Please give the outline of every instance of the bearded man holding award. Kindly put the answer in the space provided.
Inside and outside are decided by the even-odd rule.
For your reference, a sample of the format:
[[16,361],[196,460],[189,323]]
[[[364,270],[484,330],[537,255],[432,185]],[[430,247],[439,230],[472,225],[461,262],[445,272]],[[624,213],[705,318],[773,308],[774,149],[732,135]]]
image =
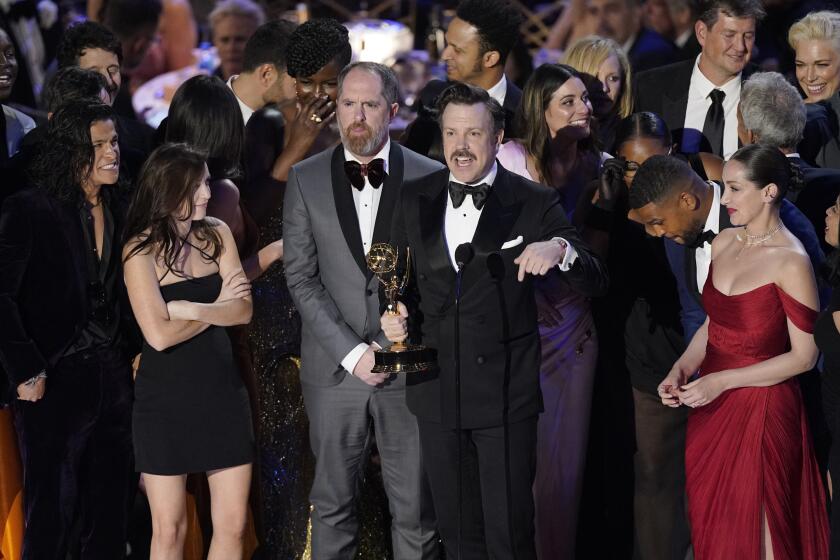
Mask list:
[[314,156],[292,167],[286,188],[283,217],[286,281],[302,320],[301,380],[304,402],[310,424],[310,441],[316,461],[315,476],[311,493],[312,557],[320,559],[353,559],[357,548],[356,489],[374,425],[382,467],[383,480],[392,516],[392,543],[395,558],[417,560],[436,558],[436,544],[430,500],[424,498],[417,422],[406,407],[404,374],[374,372],[374,350],[391,345],[380,329],[379,279],[369,268],[366,257],[375,243],[389,243],[394,208],[404,181],[421,177],[442,168],[440,164],[412,152],[388,140],[389,125],[397,111],[397,77],[384,65],[362,62],[347,66],[339,76],[336,114],[343,144]]
[[399,302],[397,315],[386,312],[381,319],[382,328],[392,342],[405,341],[410,328],[412,341],[437,349],[437,370],[406,374],[408,408],[417,416],[423,461],[431,487],[438,529],[445,545],[447,558],[535,560],[533,484],[537,418],[543,407],[539,383],[540,347],[533,282],[537,276],[558,275],[580,293],[596,297],[607,291],[606,269],[568,221],[557,191],[508,172],[495,159],[504,134],[504,110],[482,89],[456,82],[442,93],[437,104],[447,168],[403,185],[396,205],[390,244],[411,251],[410,292],[404,299],[411,309]]

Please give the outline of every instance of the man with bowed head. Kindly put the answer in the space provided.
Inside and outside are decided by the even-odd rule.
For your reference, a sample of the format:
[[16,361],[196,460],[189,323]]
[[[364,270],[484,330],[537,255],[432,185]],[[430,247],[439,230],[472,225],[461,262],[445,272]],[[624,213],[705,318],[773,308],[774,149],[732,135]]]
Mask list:
[[[540,353],[533,276],[559,273],[575,290],[590,296],[603,294],[607,285],[606,269],[569,224],[556,191],[506,171],[495,159],[504,134],[504,113],[500,104],[481,88],[457,82],[442,93],[437,106],[447,167],[405,185],[396,204],[391,244],[411,249],[415,270],[411,273],[419,293],[419,309],[399,304],[399,316],[383,315],[382,329],[392,342],[406,340],[408,313],[419,323],[422,344],[438,350],[438,370],[406,375],[408,408],[417,416],[423,460],[432,491],[438,525],[448,557],[470,559],[503,558],[535,559],[533,488],[536,424],[542,405],[539,381]],[[459,347],[455,346],[456,251],[463,243],[471,243],[475,255],[464,267],[460,288]],[[455,358],[460,357],[460,433],[456,428]],[[459,489],[458,462],[462,453],[462,485]]]
[[368,270],[365,257],[373,243],[389,241],[394,206],[405,181],[416,179],[440,169],[441,165],[389,141],[389,125],[397,111],[398,83],[393,71],[380,64],[361,62],[345,67],[339,75],[336,115],[343,143],[293,166],[287,183],[284,205],[285,270],[288,287],[302,320],[301,385],[310,427],[310,441],[316,461],[315,476],[311,492],[312,556],[319,559],[353,559],[357,548],[356,490],[374,426],[382,465],[383,480],[392,516],[393,557],[415,560],[437,558],[430,503],[425,500],[417,424],[406,406],[404,377],[371,372],[375,349],[389,345],[379,325],[379,288],[377,278]]

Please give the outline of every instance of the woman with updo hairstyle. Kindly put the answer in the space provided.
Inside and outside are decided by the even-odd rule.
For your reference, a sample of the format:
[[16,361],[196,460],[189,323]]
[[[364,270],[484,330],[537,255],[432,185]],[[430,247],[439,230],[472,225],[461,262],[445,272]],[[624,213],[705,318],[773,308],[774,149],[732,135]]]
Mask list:
[[603,102],[593,104],[595,115],[598,120],[599,142],[608,149],[612,148],[615,128],[619,121],[632,113],[633,100],[632,91],[632,70],[626,54],[614,40],[597,36],[590,36],[577,41],[565,52],[563,63],[575,68],[579,72],[597,78],[604,95],[598,97]]
[[828,557],[828,522],[825,512],[825,497],[797,375],[813,369],[819,355],[813,334],[819,306],[817,288],[810,260],[800,241],[782,224],[779,207],[787,192],[803,187],[800,169],[774,147],[754,143],[737,151],[724,166],[721,202],[727,209],[733,228],[723,228],[712,243],[712,260],[701,298],[708,317],[657,389],[664,406],[689,408],[686,436],[686,492],[692,539],[696,558],[725,558],[736,552],[743,557],[822,559]]
[[322,132],[312,148],[311,153],[316,153],[337,143],[339,139],[338,131],[332,125],[335,114],[335,105],[338,92],[338,76],[342,69],[350,63],[352,54],[348,30],[333,18],[317,18],[308,21],[297,27],[290,37],[286,53],[288,74],[294,78],[298,102],[302,106],[307,104],[313,97],[318,98],[312,108],[310,119],[317,124],[330,122],[331,126],[325,128],[328,132]]
[[831,99],[840,89],[840,13],[829,11],[811,12],[789,28],[788,41],[795,54],[796,77],[800,87],[805,96],[805,102],[810,104]]
[[[571,289],[558,275],[535,279],[535,286],[542,354],[540,382],[545,408],[538,421],[536,473],[534,487],[538,557],[545,559],[567,558],[574,551],[577,520],[586,451],[597,348],[597,338],[587,298]],[[535,70],[527,82],[523,94],[522,115],[524,139],[511,141],[502,145],[497,156],[500,163],[510,171],[560,192],[567,212],[571,214],[584,185],[597,177],[601,157],[591,133],[592,110],[587,89],[575,70],[569,66],[546,64]]]

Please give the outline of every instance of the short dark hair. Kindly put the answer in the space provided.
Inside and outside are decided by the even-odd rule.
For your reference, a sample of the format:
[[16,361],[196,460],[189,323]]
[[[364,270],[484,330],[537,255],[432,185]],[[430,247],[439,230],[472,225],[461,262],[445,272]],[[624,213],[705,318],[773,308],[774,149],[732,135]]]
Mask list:
[[437,103],[437,115],[439,127],[443,128],[442,123],[443,114],[447,106],[451,104],[462,105],[467,105],[484,104],[491,116],[494,132],[497,133],[505,128],[505,115],[503,107],[483,89],[472,85],[460,82],[454,82],[439,95]]
[[157,27],[162,11],[162,0],[108,0],[105,6],[102,23],[118,37],[125,40],[130,38],[143,29],[150,27]]
[[101,49],[115,54],[121,64],[123,56],[121,43],[115,34],[107,28],[99,23],[87,21],[73,25],[66,29],[58,47],[57,54],[58,68],[64,68],[70,66],[78,66],[79,60],[87,49]]
[[297,27],[290,38],[286,54],[288,74],[294,78],[311,76],[335,59],[341,69],[349,63],[352,57],[352,50],[349,41],[349,31],[335,19],[329,18],[317,18],[308,21]]
[[524,19],[522,13],[507,0],[463,0],[458,6],[455,16],[468,23],[478,30],[480,51],[482,55],[490,51],[498,51],[500,55],[500,64],[504,65],[509,55],[520,36],[519,28]]
[[261,25],[248,40],[245,46],[243,60],[243,72],[251,72],[263,64],[273,64],[280,73],[287,70],[287,62],[286,53],[290,39],[296,27],[295,23],[285,20],[276,20]]
[[633,184],[629,191],[628,201],[631,209],[639,209],[651,203],[658,204],[691,182],[696,175],[689,165],[681,159],[665,155],[653,155],[640,166],[633,179]]
[[771,183],[775,183],[780,193],[774,202],[778,204],[790,192],[800,191],[804,186],[804,180],[802,172],[799,166],[781,152],[778,147],[757,143],[742,147],[732,155],[729,161],[736,161],[745,166],[747,179],[761,189]]
[[393,70],[385,65],[373,62],[360,61],[345,66],[339,74],[338,79],[338,90],[341,91],[345,79],[351,70],[357,69],[379,77],[382,85],[382,94],[386,101],[390,105],[399,101],[400,93],[398,80]]
[[62,105],[83,100],[91,102],[99,100],[99,96],[102,89],[107,89],[108,85],[104,77],[96,71],[84,69],[74,66],[68,66],[57,71],[45,86],[43,94],[43,102],[48,112],[55,113]]
[[670,147],[672,142],[671,135],[667,125],[659,115],[651,112],[637,112],[623,119],[616,128],[614,142],[616,152],[622,143],[639,138],[653,139],[661,142],[663,146]]
[[220,79],[214,76],[198,75],[189,79],[180,86],[174,96],[168,113],[165,142],[182,142],[207,153],[207,165],[213,179],[234,179],[241,175],[240,160],[244,134],[244,128],[241,111],[235,96],[230,88]]
[[757,24],[765,17],[766,13],[762,4],[761,0],[701,0],[699,7],[699,15],[698,19],[704,23],[707,28],[712,28],[717,21],[720,12],[728,16],[738,18],[753,18]]

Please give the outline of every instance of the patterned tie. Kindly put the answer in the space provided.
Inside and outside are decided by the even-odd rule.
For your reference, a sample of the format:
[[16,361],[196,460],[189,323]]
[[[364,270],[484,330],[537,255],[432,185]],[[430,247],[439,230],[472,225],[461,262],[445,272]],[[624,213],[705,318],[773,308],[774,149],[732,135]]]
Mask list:
[[715,155],[722,157],[723,151],[723,143],[725,123],[723,101],[726,95],[722,90],[715,89],[710,92],[709,96],[712,102],[707,112],[703,128],[703,134],[709,142],[712,150]]
[[474,205],[477,210],[481,210],[486,201],[489,192],[490,186],[485,183],[474,185],[467,185],[453,181],[449,181],[449,193],[452,200],[453,206],[456,209],[460,207],[464,201],[466,195],[472,195],[472,200]]
[[367,164],[361,164],[355,161],[346,161],[344,164],[346,174],[352,186],[361,192],[365,186],[365,176],[375,190],[382,185],[386,174],[384,170],[384,160],[378,157]]

